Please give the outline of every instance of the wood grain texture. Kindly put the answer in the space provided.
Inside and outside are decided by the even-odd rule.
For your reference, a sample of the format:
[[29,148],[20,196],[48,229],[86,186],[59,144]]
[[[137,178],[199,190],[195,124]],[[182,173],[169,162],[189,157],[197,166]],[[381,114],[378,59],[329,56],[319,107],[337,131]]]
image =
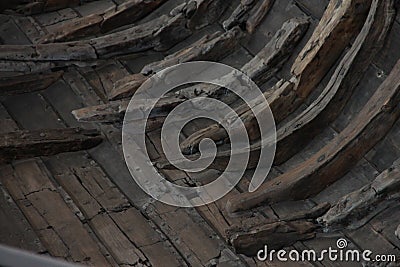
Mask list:
[[47,88],[53,84],[61,78],[63,74],[63,71],[56,71],[58,72],[42,73],[38,73],[22,75],[0,78],[0,95],[2,96],[9,95],[13,95],[43,90]]
[[66,129],[59,129],[35,131],[17,131],[10,133],[2,134],[0,146],[1,148],[0,162],[4,163],[14,161],[12,160],[41,156],[52,155],[64,152],[83,150],[91,148],[101,143],[102,139],[99,132],[96,130],[85,130],[77,128],[68,128]]
[[41,43],[62,42],[74,40],[96,34],[101,33],[105,33],[125,25],[132,24],[141,19],[167,1],[168,0],[130,0],[122,3],[114,8],[106,10],[102,13],[92,14],[69,21],[61,25],[49,34],[42,37],[39,41]]
[[265,183],[255,193],[243,193],[240,197],[236,197],[229,200],[227,204],[230,212],[248,209],[259,205],[263,203],[274,203],[285,200],[304,199],[316,194],[321,191],[329,185],[341,178],[345,174],[379,141],[386,135],[400,115],[400,109],[398,102],[400,99],[400,83],[397,78],[400,73],[400,60],[385,81],[377,90],[366,105],[347,127],[328,144],[310,158],[282,175]]
[[379,175],[375,180],[356,191],[353,192],[343,197],[323,216],[319,220],[327,229],[332,230],[345,227],[348,229],[356,229],[363,226],[380,212],[385,209],[391,204],[397,201],[400,197],[400,160],[397,160],[390,168]]

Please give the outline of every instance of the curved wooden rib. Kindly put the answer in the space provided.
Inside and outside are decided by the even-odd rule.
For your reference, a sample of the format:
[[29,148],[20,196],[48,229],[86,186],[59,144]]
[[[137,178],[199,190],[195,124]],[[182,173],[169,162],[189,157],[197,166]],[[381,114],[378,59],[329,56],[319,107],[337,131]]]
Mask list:
[[[308,20],[295,18],[297,19],[292,19],[285,23],[280,31],[278,31],[274,38],[255,57],[242,68],[242,70],[249,75],[252,79],[261,84],[271,77],[275,72],[279,70],[292,51],[305,33],[309,24]],[[177,95],[182,98],[190,98],[198,95],[197,91],[200,86],[202,91],[207,96],[214,96],[220,94],[226,89],[207,84],[204,86],[198,85],[179,91],[181,92]],[[135,74],[135,80],[130,81],[131,84],[125,83],[126,86],[132,86],[133,91],[137,85],[138,88],[146,77],[140,74]],[[98,117],[95,112],[90,111],[85,114],[91,114],[93,118],[84,115],[85,120],[92,120],[97,121],[96,117]],[[229,98],[223,100],[227,102],[232,102],[237,99],[230,93]],[[172,102],[177,96],[170,96]],[[92,110],[97,108],[95,107],[89,107]],[[113,115],[120,117],[119,113]],[[158,121],[162,124],[163,120],[161,119]],[[120,93],[125,94],[125,90]],[[101,122],[106,122],[102,118]],[[110,117],[115,119],[115,116]],[[103,109],[101,106],[99,108]]]
[[146,65],[142,70],[140,74],[135,74],[128,76],[117,82],[109,96],[109,100],[116,100],[132,96],[141,85],[149,78],[148,76],[161,70],[176,64],[197,60],[219,60],[223,58],[236,47],[243,36],[244,36],[242,32],[239,28],[235,28],[225,33],[217,32],[211,35],[207,35],[188,47],[166,57],[163,60]]
[[[309,22],[303,18],[294,18],[285,22],[282,27],[258,54],[241,68],[241,71],[251,78],[256,84],[261,85],[267,81],[278,71],[279,71],[305,33],[308,28]],[[231,104],[239,99],[236,95],[228,91],[224,88],[218,86],[207,84],[199,84],[179,91],[176,93],[188,98],[192,98],[200,96],[218,98],[227,104]],[[231,74],[228,74],[226,78],[222,78],[229,81]]]
[[102,139],[99,131],[95,130],[86,130],[78,128],[68,128],[66,129],[38,130],[39,131],[18,131],[1,135],[0,142],[0,163],[7,163],[13,160],[42,156],[46,156],[66,152],[76,151],[88,149],[96,146],[101,143]]
[[25,93],[43,90],[47,88],[61,78],[63,74],[63,71],[57,71],[59,72],[43,73],[37,73],[0,78],[0,96],[8,95],[12,95]]
[[330,207],[330,203],[323,203],[309,210],[304,210],[285,218],[275,219],[265,219],[260,225],[259,221],[255,224],[252,222],[248,222],[244,225],[235,225],[226,230],[229,242],[234,246],[236,252],[249,256],[253,256],[268,243],[268,250],[277,249],[289,246],[296,242],[314,237],[317,226],[312,222],[317,218],[327,212]]
[[400,224],[397,228],[397,231],[396,229],[395,234],[400,241]]
[[277,133],[277,148],[274,163],[278,165],[286,161],[295,154],[319,133],[340,114],[365,72],[377,53],[383,46],[386,38],[395,16],[392,0],[373,0],[370,11],[365,24],[359,35],[348,52],[341,61],[327,86],[320,95],[306,110],[289,122],[280,127]]
[[257,5],[253,8],[251,13],[250,13],[249,17],[246,21],[246,28],[249,33],[254,33],[255,30],[262,21],[264,18],[268,13],[272,7],[275,1],[276,0],[265,0],[257,3]]
[[[377,53],[382,48],[387,35],[394,18],[393,1],[380,1],[374,0],[369,15],[363,28],[352,47],[341,61],[327,86],[316,100],[303,112],[279,128],[277,132],[277,147],[274,162],[277,165],[281,164],[287,160],[296,153],[338,116],[351,96],[354,89]],[[197,133],[182,142],[181,149],[187,153],[198,147],[198,143],[205,137],[209,137],[220,140],[225,140],[227,137],[226,131],[218,125],[213,125],[201,132]],[[258,139],[260,136],[256,117],[245,104],[237,110],[248,132],[250,140]],[[216,162],[226,159],[226,153],[220,152],[216,157]],[[251,153],[259,154],[254,151],[261,148],[258,141],[251,148]],[[275,111],[277,107],[273,105],[277,102],[272,101],[271,109],[273,113],[279,116]],[[252,160],[248,167],[252,168],[256,162]],[[267,91],[266,98],[270,100],[268,95],[269,91]],[[218,166],[215,162],[214,166]],[[223,166],[227,164],[220,164]]]
[[244,231],[237,232],[231,237],[230,242],[235,249],[236,253],[243,254],[250,257],[256,255],[258,251],[268,244],[268,250],[278,250],[292,245],[298,241],[300,241],[314,238],[316,234],[317,224],[303,220],[297,221],[278,221],[271,223],[266,223],[251,228]]
[[41,38],[39,43],[62,42],[74,40],[78,38],[99,33],[105,33],[122,26],[134,23],[147,15],[167,1],[167,0],[129,0],[124,2],[116,7],[105,11],[99,14],[93,14],[83,17],[75,19],[63,24],[53,32]]
[[356,229],[361,227],[367,223],[372,218],[385,208],[391,203],[398,201],[400,198],[400,160],[397,160],[392,167],[380,174],[374,181],[358,190],[347,195],[342,198],[323,216],[319,220],[326,227],[331,230],[345,227],[349,229]]
[[331,67],[337,60],[353,38],[360,32],[361,28],[364,23],[371,5],[371,0],[332,0],[329,4],[322,18],[309,41],[299,55],[292,67],[292,72],[298,80],[296,90],[296,94],[301,98],[306,98],[328,72]]
[[242,0],[238,6],[227,20],[223,22],[223,26],[226,31],[236,26],[242,26],[243,23],[246,29],[249,33],[253,33],[258,25],[260,24],[262,20],[272,7],[275,1],[276,0],[265,0],[261,1],[249,0]]
[[378,89],[361,111],[347,127],[327,145],[309,159],[289,171],[278,177],[265,183],[254,193],[244,193],[239,196],[229,199],[227,205],[227,209],[231,212],[249,209],[265,202],[270,203],[278,202],[284,200],[291,200],[304,199],[316,194],[332,183],[339,179],[346,173],[382,138],[386,135],[400,115],[400,81],[398,78],[400,74],[400,59],[390,74]]
[[[113,123],[122,122],[125,113],[127,109],[129,104],[129,100],[120,100],[118,101],[113,101],[109,103],[101,105],[89,107],[84,108],[72,111],[72,113],[77,120],[83,122],[94,122]],[[159,100],[153,109],[154,113],[161,113],[169,111],[176,107],[179,104],[186,100],[179,97],[173,97],[175,98],[167,97]],[[146,102],[142,106],[138,106],[135,108],[142,108],[147,106]],[[152,115],[150,116],[157,117],[156,115]]]
[[[193,31],[186,27],[193,17],[204,15],[205,11],[203,5],[194,6],[194,9],[189,10],[185,4],[175,16],[164,15],[152,21],[121,31],[96,38],[77,42],[46,44],[42,44],[34,46],[20,45],[12,45],[2,46],[0,53],[0,60],[17,61],[59,61],[78,60],[82,61],[103,58],[109,58],[115,56],[131,53],[136,53],[151,49],[158,51],[164,51],[191,35]],[[222,11],[226,1],[218,0],[208,0],[201,3],[207,3],[219,9],[211,14],[219,15]]]
[[[324,15],[309,41],[296,60],[292,68],[295,77],[296,85],[291,91],[286,90],[285,98],[280,94],[271,95],[268,99],[275,118],[276,123],[280,122],[304,102],[305,99],[328,71],[338,58],[350,41],[359,31],[368,9],[370,1],[365,1],[361,5],[359,0],[348,0],[341,2],[331,1]],[[198,144],[204,138],[210,138],[217,142],[222,135],[226,139],[226,132],[218,125],[212,125],[207,129],[203,129],[184,140],[181,145],[183,151],[197,151]],[[248,128],[254,127],[255,123],[251,118],[253,116],[249,110],[246,114],[243,114],[243,118],[246,118]],[[357,20],[352,18],[357,15]],[[326,54],[330,55],[325,60]],[[324,57],[324,61],[319,59]]]

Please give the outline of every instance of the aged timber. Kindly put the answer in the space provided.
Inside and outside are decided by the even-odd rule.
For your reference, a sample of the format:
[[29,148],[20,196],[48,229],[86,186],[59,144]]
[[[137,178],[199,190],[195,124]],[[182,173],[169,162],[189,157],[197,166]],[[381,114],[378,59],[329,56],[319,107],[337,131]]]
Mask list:
[[345,129],[328,144],[306,161],[294,167],[289,171],[267,182],[263,185],[254,193],[244,193],[239,196],[229,199],[227,207],[230,212],[248,209],[259,205],[263,203],[275,203],[284,200],[293,199],[291,200],[304,199],[316,194],[331,184],[339,179],[345,174],[382,138],[386,135],[400,115],[400,107],[398,103],[400,100],[400,81],[398,78],[400,74],[400,62],[399,60],[390,74],[378,89],[365,106]]
[[0,163],[7,163],[19,159],[41,156],[46,156],[66,152],[76,151],[88,149],[96,146],[101,143],[102,139],[99,131],[95,130],[86,130],[78,128],[68,128],[64,129],[56,129],[32,131],[17,131],[1,135],[0,151]]
[[61,78],[63,74],[63,71],[56,71],[58,72],[42,73],[37,73],[22,75],[8,77],[0,78],[0,96],[9,95],[13,95],[31,92],[43,90],[47,88]]
[[374,181],[358,190],[347,195],[342,198],[323,216],[318,220],[326,227],[331,230],[345,227],[349,229],[356,229],[364,225],[381,211],[400,199],[400,160],[397,160],[391,167],[379,175]]

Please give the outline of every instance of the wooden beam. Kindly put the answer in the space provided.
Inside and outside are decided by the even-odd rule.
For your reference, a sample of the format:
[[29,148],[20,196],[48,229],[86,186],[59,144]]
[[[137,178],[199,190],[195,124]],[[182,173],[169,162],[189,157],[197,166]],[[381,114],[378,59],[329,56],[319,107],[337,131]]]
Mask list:
[[134,74],[126,77],[116,83],[114,88],[109,96],[109,100],[116,100],[132,96],[141,85],[149,78],[148,76],[168,67],[181,63],[197,60],[220,60],[233,51],[243,36],[242,31],[238,28],[234,28],[226,33],[217,32],[211,35],[207,35],[196,42],[185,48],[164,58],[163,60],[151,63],[145,66],[142,70],[140,74]]
[[64,42],[78,39],[79,38],[101,33],[105,33],[125,25],[132,24],[141,19],[156,9],[168,0],[154,0],[150,1],[146,0],[128,0],[114,8],[106,10],[103,12],[97,13],[74,19],[61,25],[53,31],[53,32],[42,37],[39,43]]
[[[289,20],[283,24],[282,28],[278,31],[267,45],[250,61],[241,68],[241,71],[250,77],[256,84],[261,85],[269,79],[280,69],[307,30],[309,22],[307,20],[295,18]],[[227,134],[220,124],[216,124],[199,131],[190,136],[182,142],[181,147],[183,151],[197,152],[200,141],[205,138],[210,138],[215,141],[227,138]],[[234,94],[225,94],[225,88],[207,84],[203,86],[197,85],[195,89],[190,88],[183,90],[186,97],[192,98],[200,94],[212,97],[218,97],[226,103],[231,104],[239,98]],[[247,113],[251,112],[246,104],[236,110],[239,116],[248,116]],[[274,104],[280,102],[280,98],[276,97]],[[271,91],[276,91],[279,84]],[[190,89],[194,93],[187,94]],[[270,94],[270,90],[265,95]]]
[[375,180],[361,188],[343,197],[323,216],[319,220],[327,229],[331,230],[347,228],[348,229],[356,229],[361,227],[389,205],[392,203],[397,202],[400,198],[400,160],[397,160],[391,167],[379,175]]
[[42,73],[37,73],[7,77],[0,78],[0,96],[21,94],[31,92],[43,90],[47,88],[53,84],[61,78],[63,74],[63,71],[56,71],[58,72]]
[[[12,45],[2,46],[0,53],[0,60],[15,61],[72,61],[70,60],[85,61],[106,58],[132,53],[137,53],[152,49],[156,51],[165,51],[192,34],[193,30],[189,29],[187,25],[193,17],[200,16],[206,16],[208,21],[219,18],[220,12],[226,4],[226,1],[218,0],[204,0],[198,5],[193,1],[183,5],[172,15],[163,15],[151,21],[127,29],[89,40],[85,40],[73,42],[32,45]],[[207,3],[212,5],[216,12],[209,12],[203,5]],[[190,3],[196,4],[189,10]],[[202,27],[207,26],[202,24]]]
[[256,29],[270,10],[275,2],[275,0],[262,0],[264,1],[259,1],[251,11],[247,20],[246,21],[246,29],[250,34],[254,33]]
[[0,163],[8,163],[14,160],[42,156],[46,156],[66,152],[89,149],[98,145],[103,140],[98,130],[86,130],[78,128],[67,128],[65,129],[37,130],[38,131],[17,131],[1,135],[0,142]]
[[306,98],[318,84],[337,60],[353,38],[360,32],[361,28],[364,23],[371,5],[371,0],[331,0],[317,27],[308,42],[300,53],[292,67],[292,72],[298,80],[298,84],[296,90],[297,95],[302,98]]
[[391,128],[400,115],[400,107],[398,104],[400,100],[400,81],[398,78],[400,74],[400,59],[390,74],[377,90],[364,107],[347,127],[328,144],[306,161],[296,166],[289,171],[265,183],[256,191],[252,193],[246,192],[237,197],[230,198],[227,204],[227,208],[230,212],[234,212],[251,208],[266,203],[275,203],[284,200],[294,200],[305,199],[318,193],[331,184],[339,179],[345,174],[378,142],[382,139]]
[[291,120],[280,127],[277,132],[277,148],[274,163],[278,165],[286,161],[295,154],[326,127],[330,123],[338,116],[351,96],[356,86],[364,75],[375,56],[383,46],[394,19],[393,1],[389,0],[385,1],[377,1],[373,1],[369,15],[363,28],[351,48],[346,54],[339,64],[326,87],[319,96],[307,109]]
[[247,256],[255,256],[259,250],[264,248],[267,244],[269,250],[278,250],[290,246],[299,241],[310,239],[315,237],[316,224],[303,220],[297,221],[276,221],[278,222],[264,224],[253,227],[244,231],[238,231],[231,234],[229,241],[235,249],[236,253],[243,254]]
[[[126,112],[129,104],[129,100],[117,100],[102,105],[87,107],[77,110],[72,111],[72,113],[77,120],[81,122],[92,122],[115,123],[121,123]],[[164,118],[164,113],[170,111],[179,104],[185,101],[185,99],[178,97],[170,98],[172,97],[167,97],[159,100],[152,111],[154,113],[161,113],[163,114],[162,118]],[[146,101],[143,104],[136,107],[134,107],[138,109],[146,107],[148,105]],[[157,115],[150,115],[151,118],[157,117]]]
[[226,31],[236,26],[243,26],[249,33],[253,33],[255,29],[260,23],[264,17],[268,12],[271,8],[275,1],[273,0],[265,0],[261,1],[249,0],[242,0],[235,10],[234,10],[229,18],[223,22],[223,26]]

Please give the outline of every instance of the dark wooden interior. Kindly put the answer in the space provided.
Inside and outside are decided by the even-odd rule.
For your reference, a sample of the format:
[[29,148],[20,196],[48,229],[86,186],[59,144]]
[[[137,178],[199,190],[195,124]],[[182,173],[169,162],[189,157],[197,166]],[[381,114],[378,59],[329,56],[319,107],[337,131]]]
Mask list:
[[[272,249],[321,250],[335,246],[338,238],[347,238],[350,248],[397,255],[397,263],[384,263],[364,266],[399,266],[400,254],[400,15],[399,0],[83,0],[20,0],[1,2],[0,10],[0,243],[84,265],[106,266],[361,266],[360,263],[304,262],[260,262],[255,255],[266,243]],[[130,175],[123,156],[121,126],[130,98],[147,79],[164,68],[189,61],[215,61],[240,69],[260,87],[269,103],[277,124],[277,149],[274,164],[266,181],[255,193],[248,192],[252,169],[257,165],[260,148],[260,133],[255,116],[237,96],[215,85],[195,84],[167,96],[157,104],[157,110],[146,125],[147,148],[152,160],[166,178],[179,185],[190,186],[209,183],[225,168],[229,160],[229,137],[221,126],[208,120],[194,120],[183,129],[181,147],[188,158],[197,158],[199,142],[209,137],[221,147],[211,167],[199,173],[187,173],[172,167],[165,159],[160,140],[161,127],[169,111],[185,100],[198,96],[218,99],[232,106],[244,123],[252,141],[250,160],[245,176],[235,188],[220,200],[198,208],[176,208],[156,201],[142,191]]]

